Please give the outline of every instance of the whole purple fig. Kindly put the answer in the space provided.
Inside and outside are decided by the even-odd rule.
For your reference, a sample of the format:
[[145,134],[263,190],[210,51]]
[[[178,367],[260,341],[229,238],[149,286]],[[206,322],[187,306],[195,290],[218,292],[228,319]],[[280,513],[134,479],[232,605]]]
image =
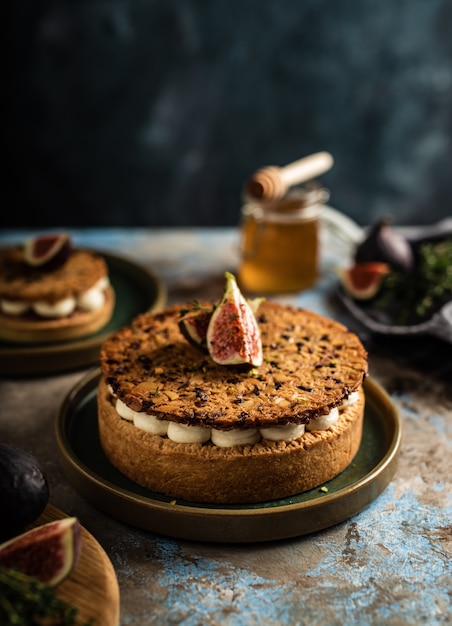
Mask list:
[[0,540],[4,540],[19,533],[27,526],[36,520],[47,505],[49,498],[49,488],[46,475],[41,465],[33,455],[10,444],[0,443]]
[[390,217],[386,216],[379,220],[370,230],[368,235],[361,244],[358,245],[355,251],[354,259],[356,263],[370,263],[375,262],[388,264],[393,271],[406,272],[410,272],[414,266],[414,252],[408,240],[400,233],[396,231],[390,226],[391,222]]

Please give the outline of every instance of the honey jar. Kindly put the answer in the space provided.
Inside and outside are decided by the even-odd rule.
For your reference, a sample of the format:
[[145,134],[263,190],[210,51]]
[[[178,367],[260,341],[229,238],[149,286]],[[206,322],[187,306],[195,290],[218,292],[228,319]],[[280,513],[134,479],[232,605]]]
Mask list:
[[329,198],[328,191],[314,182],[293,189],[281,199],[265,202],[249,199],[243,205],[241,211],[240,234],[241,238],[240,247],[241,257],[238,270],[238,280],[241,288],[245,291],[263,294],[293,293],[309,288],[315,283],[318,277],[319,259],[319,219],[322,208]]

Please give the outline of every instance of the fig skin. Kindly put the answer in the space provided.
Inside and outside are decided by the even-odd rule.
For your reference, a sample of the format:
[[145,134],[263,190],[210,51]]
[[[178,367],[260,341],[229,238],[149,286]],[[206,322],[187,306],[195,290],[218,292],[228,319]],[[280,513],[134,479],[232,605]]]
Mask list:
[[10,444],[0,443],[0,542],[18,534],[38,518],[45,508],[49,499],[49,486],[45,472],[40,464],[33,455]]
[[357,264],[373,262],[387,263],[392,270],[405,273],[409,272],[414,268],[415,260],[414,253],[411,245],[405,237],[391,228],[391,218],[387,215],[377,222],[371,229],[368,235],[363,242],[358,245],[355,251],[354,259]]
[[28,576],[37,578],[41,582],[52,586],[56,586],[69,576],[77,564],[81,550],[81,528],[77,517],[68,517],[60,520],[52,521],[27,531],[3,543],[0,547],[0,566],[9,569],[14,568]]

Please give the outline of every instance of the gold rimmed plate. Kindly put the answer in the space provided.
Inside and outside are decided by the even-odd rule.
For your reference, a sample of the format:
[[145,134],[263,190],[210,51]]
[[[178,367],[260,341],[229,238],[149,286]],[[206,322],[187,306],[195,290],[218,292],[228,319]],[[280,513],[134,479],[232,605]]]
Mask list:
[[111,283],[115,292],[115,305],[112,317],[108,324],[95,334],[75,340],[56,343],[30,344],[23,344],[0,342],[0,375],[30,375],[56,373],[93,365],[98,362],[100,346],[112,332],[130,323],[135,316],[146,311],[155,311],[163,308],[166,302],[166,289],[161,280],[145,268],[121,256],[101,251],[95,251],[103,257],[107,264]]
[[56,434],[63,470],[71,483],[85,498],[102,511],[121,521],[145,530],[182,539],[201,541],[230,543],[259,542],[290,538],[318,531],[343,521],[360,511],[378,497],[392,479],[395,472],[401,437],[401,427],[398,413],[386,391],[370,377],[365,382],[366,404],[362,442],[356,457],[346,470],[323,486],[289,498],[248,505],[212,505],[175,500],[140,487],[122,475],[106,458],[100,443],[97,421],[97,388],[101,370],[95,369],[82,379],[65,398],[56,422]]

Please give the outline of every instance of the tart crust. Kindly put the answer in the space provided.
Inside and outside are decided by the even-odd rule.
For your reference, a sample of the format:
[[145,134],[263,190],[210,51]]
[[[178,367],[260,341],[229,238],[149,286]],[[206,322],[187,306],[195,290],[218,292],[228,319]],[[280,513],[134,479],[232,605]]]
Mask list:
[[173,498],[190,501],[223,504],[260,502],[288,497],[319,486],[338,475],[350,464],[358,450],[361,441],[365,400],[364,390],[360,387],[358,401],[341,410],[338,421],[327,430],[307,432],[299,439],[289,442],[274,442],[265,440],[253,445],[241,445],[228,448],[219,448],[211,444],[181,444],[139,429],[118,415],[113,404],[114,400],[103,378],[98,387],[98,420],[101,444],[106,455],[112,464],[128,478],[146,488]]
[[[90,289],[101,279],[108,276],[108,267],[102,256],[91,251],[78,249],[72,250],[67,260],[60,266],[54,269],[41,268],[28,265],[24,259],[23,246],[12,246],[0,250],[0,298],[30,304],[37,301],[53,304],[67,297],[76,297]],[[115,302],[115,292],[110,284],[105,289],[105,303],[99,308],[92,311],[75,310],[71,315],[59,318],[44,318],[30,311],[20,315],[8,315],[0,312],[0,340],[23,344],[50,343],[76,339],[93,334],[107,324],[113,313]]]
[[33,344],[71,340],[87,336],[98,331],[107,324],[112,315],[115,302],[115,295],[113,290],[110,286],[105,289],[105,301],[102,307],[92,311],[83,311],[77,310],[68,317],[60,318],[42,318],[33,314],[27,314],[20,316],[13,316],[0,313],[0,339],[8,342]]
[[303,424],[343,404],[350,394],[360,388],[368,370],[366,351],[357,336],[340,323],[310,311],[266,301],[258,308],[257,317],[262,340],[264,360],[261,366],[250,371],[215,364],[207,353],[188,343],[178,328],[180,313],[187,305],[172,306],[159,313],[145,313],[135,319],[132,324],[112,334],[103,344],[100,357],[103,375],[117,396],[132,410],[155,415],[159,418],[190,425],[209,426],[219,429],[267,427],[288,424]]
[[72,250],[67,260],[62,265],[55,269],[49,269],[31,266],[25,262],[23,248],[19,246],[0,249],[0,297],[9,300],[29,303],[41,300],[51,304],[70,296],[77,296],[94,286],[98,280],[107,275],[108,271],[105,260],[99,255],[88,250]]
[[[109,336],[101,348],[101,379],[98,390],[98,419],[101,444],[110,462],[129,479],[151,490],[177,499],[222,504],[262,502],[291,496],[316,487],[335,477],[349,465],[359,448],[362,432],[365,399],[362,384],[367,374],[367,353],[357,336],[340,323],[315,313],[265,300],[260,306],[256,315],[261,335],[264,359],[262,365],[252,371],[218,365],[205,353],[184,339],[177,324],[181,314],[189,305],[175,305],[157,313],[146,313],[139,316],[128,326]],[[345,400],[357,390],[358,401],[340,410],[339,420],[327,430],[306,432],[301,438],[288,442],[263,440],[253,445],[238,445],[225,448],[208,443],[182,444],[144,431],[119,416],[115,408],[117,398],[132,410],[190,426],[201,426],[223,430],[272,427],[307,423],[337,407],[344,407]]]

